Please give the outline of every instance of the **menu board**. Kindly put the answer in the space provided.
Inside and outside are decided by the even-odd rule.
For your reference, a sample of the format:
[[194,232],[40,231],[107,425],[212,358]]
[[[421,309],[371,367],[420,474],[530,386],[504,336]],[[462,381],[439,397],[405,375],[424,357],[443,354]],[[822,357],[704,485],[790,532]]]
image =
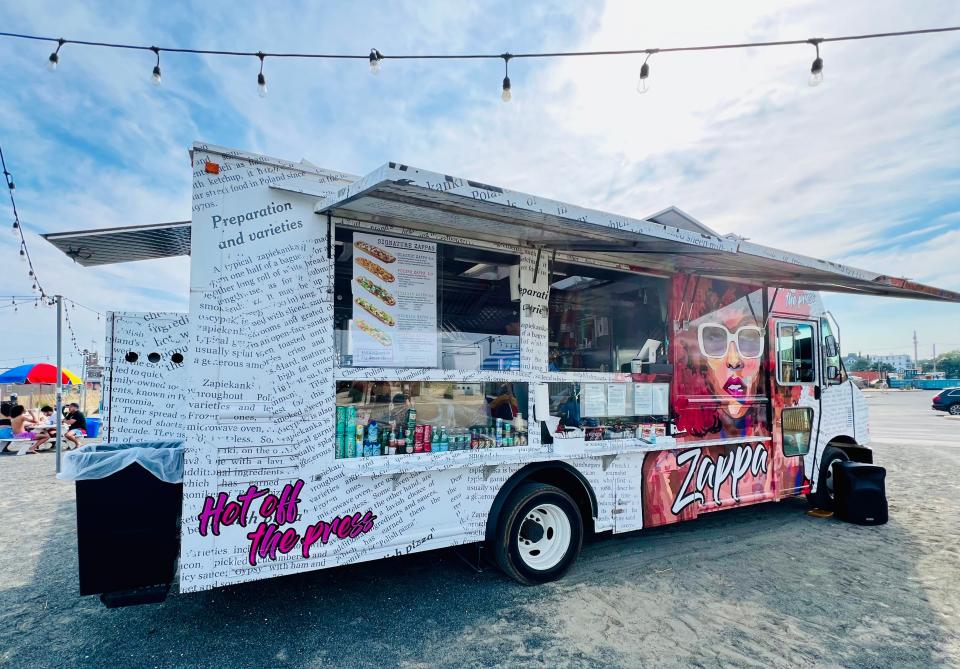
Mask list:
[[605,417],[607,414],[607,408],[606,385],[601,383],[585,383],[581,385],[581,417]]
[[363,233],[353,233],[353,298],[350,347],[354,366],[417,367],[438,368],[437,297],[437,256],[435,243]]
[[610,417],[620,417],[630,415],[627,409],[627,384],[623,383],[612,383],[607,385],[607,411],[606,415]]
[[636,383],[634,386],[634,398],[633,414],[637,416],[649,416],[654,415],[653,406],[653,389],[652,384],[646,383]]
[[664,416],[669,415],[669,395],[670,387],[668,383],[651,383],[652,391],[652,410],[651,415],[660,416]]
[[633,389],[633,414],[639,416],[662,416],[669,415],[669,383],[635,383]]

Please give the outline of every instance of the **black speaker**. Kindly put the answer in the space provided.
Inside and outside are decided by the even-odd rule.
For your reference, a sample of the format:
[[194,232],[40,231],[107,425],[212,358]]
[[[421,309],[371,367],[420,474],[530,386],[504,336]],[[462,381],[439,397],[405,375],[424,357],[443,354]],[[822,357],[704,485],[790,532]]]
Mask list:
[[835,515],[842,520],[863,525],[879,525],[888,522],[888,510],[885,492],[885,468],[876,465],[845,461],[834,461],[833,466],[833,474]]

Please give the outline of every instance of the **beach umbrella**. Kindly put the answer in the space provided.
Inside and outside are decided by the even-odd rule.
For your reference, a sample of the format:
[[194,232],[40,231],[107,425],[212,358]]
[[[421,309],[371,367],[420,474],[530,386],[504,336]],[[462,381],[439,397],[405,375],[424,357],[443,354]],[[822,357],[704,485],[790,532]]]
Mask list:
[[[56,384],[56,366],[48,363],[36,363],[23,365],[12,368],[0,374],[0,384]],[[62,384],[67,385],[82,384],[82,379],[69,370],[62,368],[61,372]]]

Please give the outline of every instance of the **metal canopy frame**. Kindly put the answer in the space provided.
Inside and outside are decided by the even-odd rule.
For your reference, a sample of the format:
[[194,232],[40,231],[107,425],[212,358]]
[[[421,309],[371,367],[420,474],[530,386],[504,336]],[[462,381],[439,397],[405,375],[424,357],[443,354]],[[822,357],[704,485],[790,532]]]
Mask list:
[[[960,302],[960,293],[756,244],[734,235],[721,236],[674,206],[643,220],[630,218],[391,162],[318,201],[315,210],[319,214],[446,235],[455,242],[456,238],[574,253],[585,259],[617,264],[643,271],[666,273],[678,271],[761,285],[882,296]],[[44,238],[84,267],[190,254],[191,221],[45,234]],[[272,188],[309,195],[316,193],[298,183]]]
[[190,254],[191,234],[191,221],[179,221],[169,223],[108,228],[87,231],[50,233],[41,235],[49,242],[61,250],[69,257],[82,266],[93,266],[178,256]]
[[317,213],[451,235],[524,244],[547,250],[570,251],[590,258],[663,271],[679,271],[765,285],[882,296],[960,302],[960,293],[949,291],[837,263],[804,256],[749,242],[733,235],[720,236],[674,207],[661,213],[661,219],[679,221],[683,229],[654,221],[628,218],[391,162],[317,203]]

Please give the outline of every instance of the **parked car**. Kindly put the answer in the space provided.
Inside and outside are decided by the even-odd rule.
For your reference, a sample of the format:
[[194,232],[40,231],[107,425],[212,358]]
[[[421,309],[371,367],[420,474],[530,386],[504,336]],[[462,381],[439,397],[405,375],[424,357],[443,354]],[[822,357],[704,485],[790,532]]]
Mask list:
[[862,389],[868,387],[868,382],[863,378],[859,376],[851,375],[847,378],[858,388]]
[[932,399],[932,409],[940,411],[945,411],[952,415],[960,415],[960,387],[947,388],[943,390]]

